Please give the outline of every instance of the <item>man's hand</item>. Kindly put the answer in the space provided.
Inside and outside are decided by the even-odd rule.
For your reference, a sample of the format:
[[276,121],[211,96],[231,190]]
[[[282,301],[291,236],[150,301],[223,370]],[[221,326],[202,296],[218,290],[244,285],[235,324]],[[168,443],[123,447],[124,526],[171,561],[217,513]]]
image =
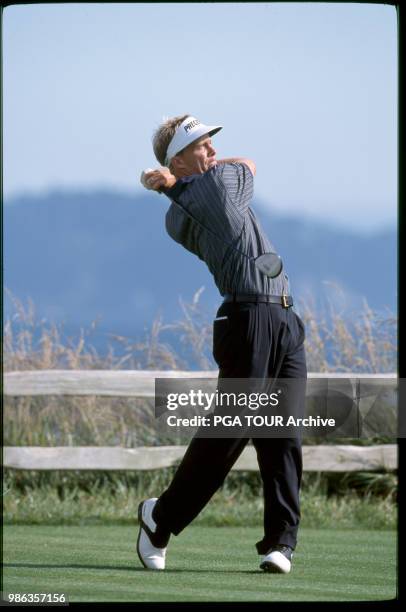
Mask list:
[[158,191],[162,190],[162,188],[167,189],[171,188],[175,184],[177,180],[175,176],[171,174],[168,168],[162,167],[156,170],[148,169],[142,172],[140,179],[141,184],[147,189],[151,190]]

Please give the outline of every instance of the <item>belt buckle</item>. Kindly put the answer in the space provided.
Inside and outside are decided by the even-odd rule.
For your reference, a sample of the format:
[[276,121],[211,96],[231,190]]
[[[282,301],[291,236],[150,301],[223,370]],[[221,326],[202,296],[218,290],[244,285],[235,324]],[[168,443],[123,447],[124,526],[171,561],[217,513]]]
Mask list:
[[284,294],[282,296],[282,304],[284,308],[289,308],[288,299],[287,300],[288,296]]

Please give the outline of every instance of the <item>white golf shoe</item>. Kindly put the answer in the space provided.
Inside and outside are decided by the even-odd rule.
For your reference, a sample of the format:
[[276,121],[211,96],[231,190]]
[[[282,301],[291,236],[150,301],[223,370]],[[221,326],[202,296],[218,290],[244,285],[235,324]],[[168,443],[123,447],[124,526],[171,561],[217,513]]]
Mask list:
[[270,549],[266,555],[262,559],[260,566],[260,568],[267,572],[274,573],[289,573],[291,570],[291,564],[293,552],[289,546],[277,545]]
[[166,548],[170,534],[157,533],[157,526],[152,516],[152,512],[158,498],[150,498],[140,503],[138,509],[139,531],[137,542],[137,552],[140,559],[145,568],[155,570],[164,570],[165,566]]

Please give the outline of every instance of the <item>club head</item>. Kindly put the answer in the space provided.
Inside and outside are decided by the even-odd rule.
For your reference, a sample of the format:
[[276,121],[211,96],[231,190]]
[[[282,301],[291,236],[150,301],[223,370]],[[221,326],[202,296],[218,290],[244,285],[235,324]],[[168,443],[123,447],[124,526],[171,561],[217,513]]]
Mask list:
[[255,259],[255,264],[258,269],[267,276],[271,278],[277,277],[282,271],[283,267],[283,263],[281,257],[275,253],[264,253]]

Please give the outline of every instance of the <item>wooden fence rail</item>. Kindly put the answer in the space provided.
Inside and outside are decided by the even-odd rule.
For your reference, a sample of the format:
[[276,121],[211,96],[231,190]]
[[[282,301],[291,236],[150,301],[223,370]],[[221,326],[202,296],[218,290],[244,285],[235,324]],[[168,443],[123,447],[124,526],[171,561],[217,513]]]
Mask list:
[[[4,467],[18,469],[47,470],[155,470],[175,465],[182,459],[186,446],[162,446],[160,447],[141,447],[133,449],[110,447],[4,447]],[[311,446],[303,445],[303,466],[305,471],[326,471],[339,472],[368,470],[369,471],[383,471],[397,469],[397,445],[362,446],[340,445],[323,445]],[[247,446],[232,469],[249,471],[258,470],[254,446]]]
[[[89,370],[82,371],[66,370],[38,370],[30,371],[7,372],[4,376],[4,396],[68,395],[91,395],[154,398],[155,378],[187,378],[200,379],[217,378],[219,371],[139,371]],[[116,447],[22,447],[4,447],[3,452],[3,466],[15,469],[50,470],[154,470],[172,466],[178,463],[187,448],[182,446],[141,447],[132,449]],[[304,471],[332,471],[336,472],[364,470],[393,470],[397,468],[397,445],[389,444],[370,446],[332,445],[303,446]],[[360,389],[369,387],[375,383],[388,385],[391,389],[397,387],[397,374],[319,373],[308,373],[308,393],[311,393],[312,383],[321,378],[336,379],[349,379]],[[248,444],[232,470],[258,470],[254,448]]]
[[[175,378],[216,379],[219,371],[140,371],[130,370],[126,371],[110,370],[37,370],[35,371],[26,371],[6,372],[4,379],[4,394],[11,396],[59,395],[89,395],[112,396],[143,397],[153,398],[155,389],[154,382],[156,378]],[[335,379],[348,379],[360,385],[369,384],[373,381],[382,381],[391,386],[397,386],[397,378],[396,374],[320,373],[308,373],[308,380],[309,392],[313,380],[322,378]]]

